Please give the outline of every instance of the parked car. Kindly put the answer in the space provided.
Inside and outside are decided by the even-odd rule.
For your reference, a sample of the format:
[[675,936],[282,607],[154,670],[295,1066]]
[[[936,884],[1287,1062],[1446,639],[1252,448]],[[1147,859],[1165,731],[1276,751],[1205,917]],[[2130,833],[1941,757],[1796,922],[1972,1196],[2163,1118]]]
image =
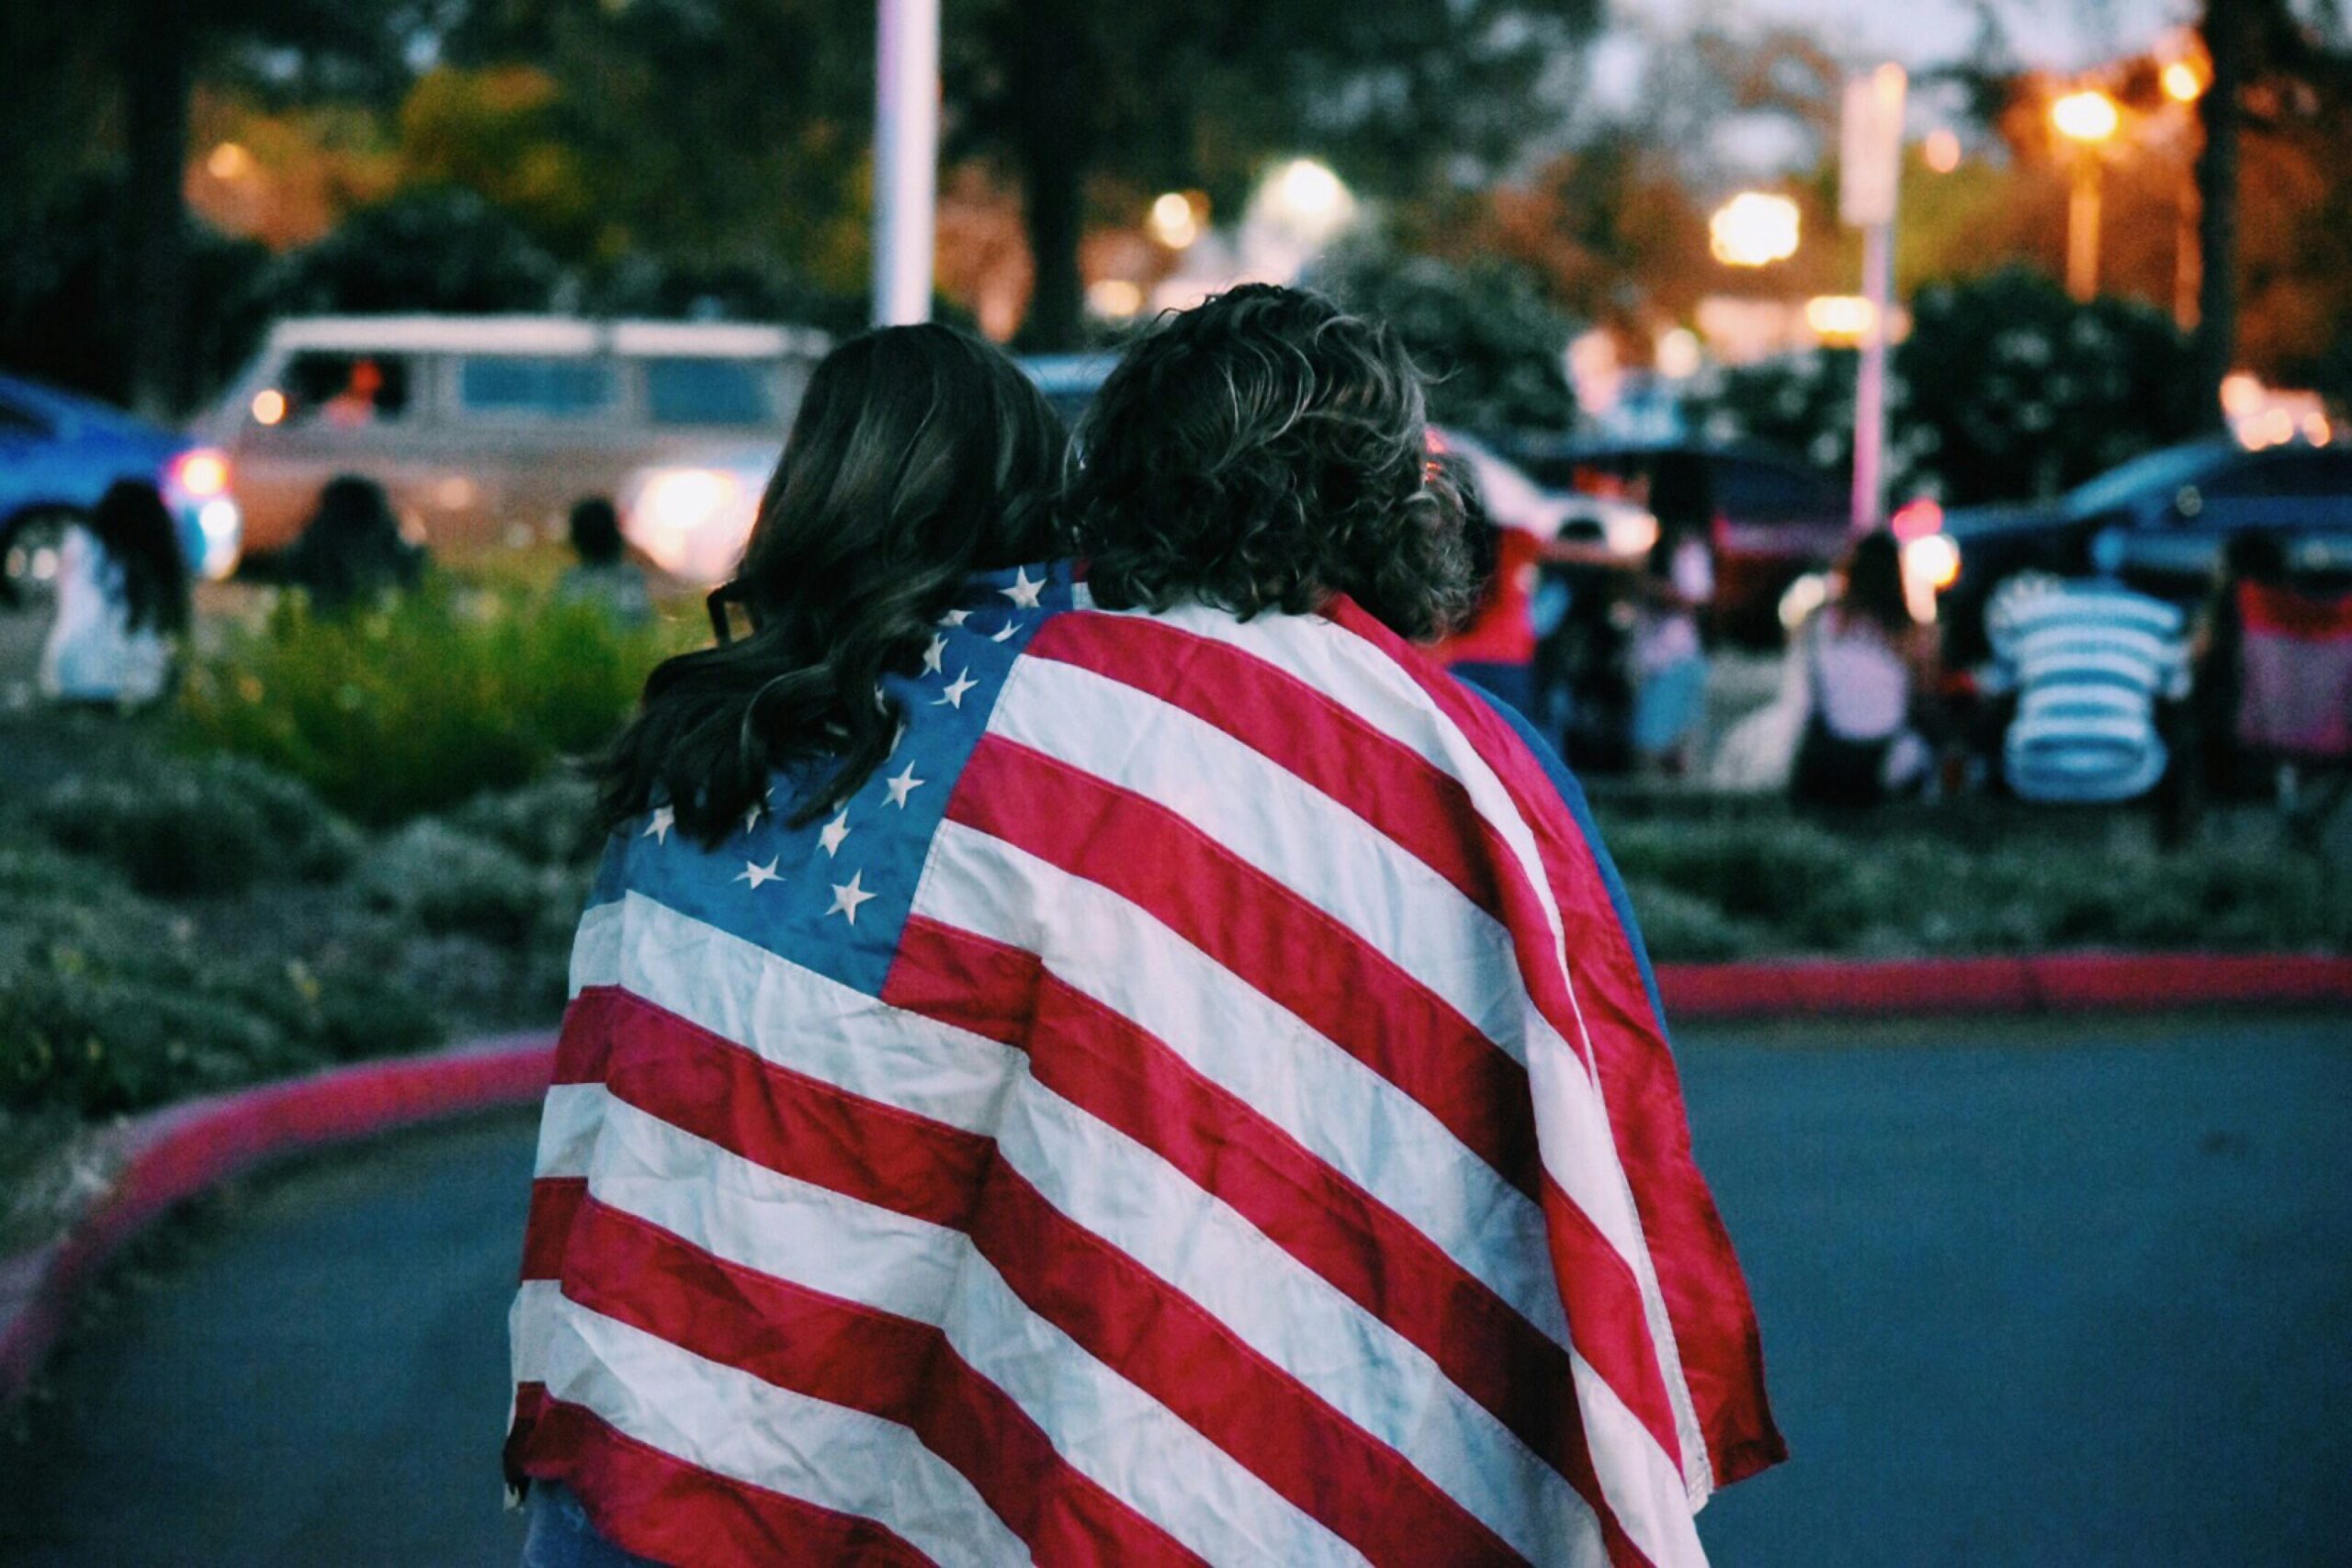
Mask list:
[[1803,459],[1758,444],[1717,445],[1684,440],[1645,442],[1521,436],[1508,449],[1533,479],[1552,489],[1590,493],[1641,493],[1662,454],[1693,452],[1707,461],[1717,507],[1710,536],[1717,578],[1713,621],[1718,634],[1758,646],[1776,642],[1781,634],[1778,608],[1781,594],[1797,577],[1835,561],[1850,538],[1850,502],[1844,490]]
[[2092,565],[2095,540],[2109,535],[2109,551],[2126,582],[2169,600],[2188,601],[2204,592],[2230,535],[2255,528],[2277,532],[2297,573],[2323,577],[2352,575],[2352,446],[2283,445],[2251,450],[2229,436],[2218,435],[2144,454],[2043,504],[1953,510],[1921,537],[1947,539],[1957,559],[1939,607],[1953,657],[1972,660],[1984,656],[1984,607],[1997,585],[2022,570],[2077,575]]
[[14,604],[43,594],[58,566],[57,547],[64,527],[90,510],[111,484],[126,479],[156,483],[178,524],[182,550],[193,575],[220,579],[233,570],[239,558],[243,534],[239,509],[229,494],[231,471],[223,454],[99,401],[13,377],[0,376],[0,596]]
[[624,533],[659,566],[687,580],[713,581],[729,570],[749,530],[759,492],[828,337],[812,330],[761,324],[589,321],[555,317],[322,317],[282,321],[201,429],[227,454],[252,552],[279,549],[296,537],[328,479],[350,472],[381,482],[411,535],[438,549],[465,549],[560,536],[571,504],[586,495],[608,496],[621,509]]

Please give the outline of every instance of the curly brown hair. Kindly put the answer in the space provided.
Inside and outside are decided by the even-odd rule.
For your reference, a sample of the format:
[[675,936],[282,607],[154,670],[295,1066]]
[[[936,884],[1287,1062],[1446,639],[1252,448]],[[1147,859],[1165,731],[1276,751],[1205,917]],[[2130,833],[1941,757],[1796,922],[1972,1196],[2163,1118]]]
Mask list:
[[1111,608],[1165,609],[1184,602],[1214,604],[1246,619],[1262,613],[1310,614],[1341,592],[1403,637],[1427,639],[1457,622],[1474,599],[1474,570],[1464,536],[1462,496],[1451,466],[1431,460],[1425,423],[1423,379],[1392,333],[1310,291],[1250,284],[1163,320],[1107,378],[1080,432],[1082,460],[1069,498],[1093,596]]

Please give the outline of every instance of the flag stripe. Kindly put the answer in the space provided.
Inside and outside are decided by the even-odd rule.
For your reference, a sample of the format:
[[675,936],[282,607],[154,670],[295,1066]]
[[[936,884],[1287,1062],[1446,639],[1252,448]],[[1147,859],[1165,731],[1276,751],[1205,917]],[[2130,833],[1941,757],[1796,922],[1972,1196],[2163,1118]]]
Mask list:
[[1004,1392],[1046,1432],[1067,1460],[1188,1547],[1212,1561],[1358,1564],[1364,1560],[1189,1425],[1025,1304],[969,1237],[768,1168],[597,1089],[607,1104],[592,1170],[542,1172],[543,1176],[586,1175],[596,1201],[657,1225],[714,1257],[831,1295],[941,1327],[959,1356]]
[[723,1551],[740,1561],[853,1562],[881,1568],[928,1568],[933,1560],[876,1520],[845,1514],[700,1468],[620,1430],[583,1404],[550,1398],[543,1383],[526,1382],[515,1390],[516,1435],[509,1462],[515,1473],[567,1482],[587,1505],[598,1532],[626,1551],[657,1561],[685,1562],[714,1559]]
[[1395,1452],[1331,1409],[1304,1383],[1119,1247],[1062,1213],[986,1138],[861,1098],[775,1064],[616,991],[613,1002],[608,1091],[642,1111],[765,1167],[868,1203],[964,1233],[1036,1312],[1218,1443],[1282,1494],[1376,1561],[1398,1561],[1411,1540],[1442,1543],[1448,1562],[1510,1562],[1514,1554],[1459,1502]]
[[781,1388],[903,1425],[961,1474],[1043,1563],[1112,1560],[1144,1564],[1197,1563],[1202,1561],[1064,1461],[1035,1422],[960,1358],[937,1326],[842,1300],[715,1258],[650,1223],[590,1199],[578,1211],[563,1276],[565,1295],[580,1304]]
[[1039,631],[1027,650],[1033,659],[1071,664],[1154,696],[1227,733],[1323,794],[1357,811],[1488,914],[1500,919],[1505,904],[1476,826],[1476,814],[1461,784],[1325,692],[1253,653],[1169,622],[1109,613],[1057,615]]
[[1546,1252],[1544,1224],[1538,1204],[1467,1153],[1419,1104],[1264,998],[1227,979],[1210,960],[1119,897],[1004,842],[950,824],[941,829],[916,905],[916,917],[1034,952],[1045,940],[1019,913],[1024,908],[1057,908],[1058,928],[1084,938],[1054,944],[1049,964],[1059,980],[1136,1023],[1220,1089],[1250,1105],[1315,1156],[1402,1215],[1459,1265],[1562,1346],[1569,1342],[1565,1314]]
[[[1532,1195],[1539,1190],[1533,1122],[1524,1070],[1458,1014],[1354,932],[1217,844],[1180,814],[1000,737],[989,736],[977,748],[947,811],[948,820],[992,836],[1119,894],[1415,1099],[1505,1179]],[[1377,1032],[1350,1027],[1366,1009],[1384,1021]]]
[[[951,1022],[1003,1039],[1025,1038],[1038,1083],[1158,1156],[1244,1218],[1273,1243],[1426,1354],[1460,1387],[1571,1482],[1586,1503],[1598,1507],[1602,1495],[1574,1407],[1558,1395],[1573,1380],[1571,1357],[1385,1203],[1311,1153],[1242,1100],[1214,1084],[1143,1028],[1046,970],[1035,954],[917,916],[910,920],[885,998],[918,1011],[936,1006]],[[1612,1536],[1623,1534],[1612,1517],[1602,1521]]]
[[[544,1383],[550,1398],[582,1406],[618,1432],[726,1480],[744,1514],[752,1488],[763,1488],[828,1509],[882,1523],[915,1551],[944,1565],[991,1565],[1025,1556],[1024,1548],[957,1472],[926,1449],[902,1426],[784,1390],[568,1300],[552,1281],[533,1280],[520,1287],[513,1314],[518,1383]],[[688,1547],[687,1561],[703,1557],[713,1543]],[[526,1438],[520,1458],[526,1472],[534,1457]]]

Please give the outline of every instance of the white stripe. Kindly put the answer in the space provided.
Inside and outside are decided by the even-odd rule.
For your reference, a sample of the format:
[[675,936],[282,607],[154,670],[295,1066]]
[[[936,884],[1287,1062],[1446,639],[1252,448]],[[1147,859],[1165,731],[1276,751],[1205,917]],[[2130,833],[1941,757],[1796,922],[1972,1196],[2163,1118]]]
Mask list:
[[602,1086],[594,1084],[556,1084],[549,1087],[543,1103],[534,1175],[542,1179],[581,1176],[584,1173],[594,1147],[607,1097]]
[[989,730],[1159,804],[1372,944],[1522,1064],[1526,1002],[1506,929],[1447,880],[1345,806],[1215,726],[1147,693],[1074,665],[1033,657],[1017,662],[991,715]]
[[[1528,1061],[1543,1161],[1566,1193],[1628,1259],[1639,1283],[1650,1336],[1675,1418],[1686,1492],[1694,1508],[1713,1491],[1714,1481],[1668,1313],[1607,1117],[1576,989],[1562,922],[1532,833],[1498,775],[1408,671],[1373,644],[1324,617],[1267,615],[1244,623],[1227,613],[1196,604],[1164,613],[1152,618],[1240,649],[1305,680],[1459,781],[1482,817],[1501,836],[1542,908],[1577,1017],[1578,1052],[1548,1029],[1532,1038]],[[1596,1191],[1590,1179],[1595,1164],[1606,1164],[1606,1190]]]
[[[1247,987],[1137,906],[1003,841],[952,822],[943,825],[913,906],[919,915],[1035,953],[1061,981],[1136,1023],[1199,1073],[1267,1118],[1319,1159],[1371,1192],[1557,1343],[1567,1344],[1566,1322],[1549,1264],[1544,1221],[1536,1203],[1475,1156],[1419,1103],[1254,989]],[[1051,937],[1042,928],[1044,910],[1055,912]]]
[[[1532,1562],[1605,1562],[1605,1548],[1595,1515],[1565,1480],[1496,1417],[1455,1385],[1431,1359],[1153,1153],[1041,1087],[1021,1098],[1000,1136],[1001,1154],[1065,1216],[1115,1246],[1229,1328],[1252,1348],[1361,1429],[1392,1448]],[[1628,1528],[1654,1562],[1666,1560],[1635,1520]]]
[[942,1328],[961,1358],[1023,1409],[1069,1463],[1192,1550],[1216,1562],[1361,1563],[1360,1555],[1151,1397],[1027,1308],[962,1233],[874,1206],[758,1166],[605,1094],[604,1129],[583,1174],[596,1200],[669,1231],[717,1258],[829,1294]]
[[[774,953],[635,892],[590,912],[574,953],[574,984],[615,985],[779,1065],[957,1127],[986,1134],[995,1126],[1003,1095],[1026,1067],[1023,1053],[978,1035],[899,1010],[793,963]],[[590,937],[590,921],[623,929]]]
[[575,998],[589,985],[611,983],[607,977],[616,973],[622,935],[623,901],[615,901],[591,906],[583,915],[575,936],[569,973],[569,995]]
[[1027,1550],[953,1468],[929,1452],[905,1427],[780,1388],[571,1302],[551,1280],[524,1284],[509,1316],[517,1382],[544,1382],[552,1397],[587,1408],[626,1436],[720,1476],[883,1524],[937,1562],[975,1567],[1028,1560]]

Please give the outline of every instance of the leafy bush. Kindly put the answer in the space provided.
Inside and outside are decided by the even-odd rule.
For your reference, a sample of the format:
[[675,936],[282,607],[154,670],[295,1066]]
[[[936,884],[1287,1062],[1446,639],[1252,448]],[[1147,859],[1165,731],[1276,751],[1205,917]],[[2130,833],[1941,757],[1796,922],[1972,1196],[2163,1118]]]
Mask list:
[[439,818],[415,822],[390,837],[371,855],[355,887],[359,897],[370,906],[433,933],[462,932],[516,948],[528,946],[543,929],[556,929],[567,935],[585,895],[586,872],[561,865],[536,865],[498,842],[463,833]]
[[1397,254],[1370,244],[1344,247],[1319,265],[1310,281],[1354,310],[1390,324],[1420,367],[1433,377],[1429,395],[1432,417],[1475,430],[1513,426],[1562,432],[1573,423],[1577,409],[1564,367],[1572,325],[1546,301],[1541,279],[1521,265],[1495,256],[1459,265],[1434,258]]
[[326,809],[303,784],[244,758],[217,757],[192,763],[142,766],[123,776],[69,775],[53,785],[35,805],[34,819],[58,847],[98,859],[119,869],[142,892],[165,896],[232,893],[254,882],[289,877],[327,878],[343,872],[357,855],[360,839],[351,825]]
[[231,637],[221,652],[193,669],[181,703],[187,734],[195,746],[251,756],[301,780],[334,806],[365,823],[381,826],[533,781],[562,758],[583,755],[606,742],[629,714],[650,668],[684,641],[675,627],[621,627],[593,604],[559,604],[543,595],[462,589],[442,581],[377,612],[345,620],[316,619],[296,595],[278,600],[260,629]]
[[382,952],[364,944],[330,944],[314,962],[220,951],[207,944],[198,921],[136,896],[103,868],[40,849],[0,845],[0,1106],[33,1111],[66,1107],[85,1117],[130,1111],[345,1059],[415,1050],[437,1039],[441,1026],[413,990],[399,984]]

